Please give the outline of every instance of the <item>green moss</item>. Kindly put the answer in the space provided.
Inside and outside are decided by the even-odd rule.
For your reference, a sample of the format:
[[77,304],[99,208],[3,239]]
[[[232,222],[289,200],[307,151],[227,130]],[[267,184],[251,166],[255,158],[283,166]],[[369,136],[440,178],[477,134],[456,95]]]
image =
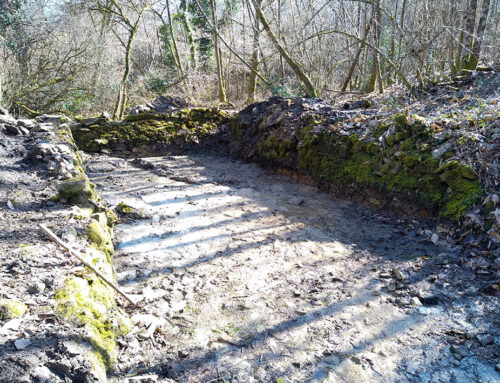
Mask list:
[[443,183],[447,185],[450,191],[448,194],[442,210],[442,215],[447,218],[457,220],[469,209],[475,204],[482,192],[481,185],[479,180],[470,167],[459,163],[456,161],[450,161],[437,169],[436,172]]
[[408,114],[402,113],[397,113],[393,118],[393,122],[398,130],[406,130],[409,124],[408,118]]
[[228,121],[228,116],[226,112],[217,109],[194,108],[180,110],[164,114],[150,113],[142,113],[137,115],[127,116],[125,120],[119,123],[103,121],[89,127],[74,127],[73,134],[79,149],[90,151],[100,151],[104,149],[113,149],[118,142],[129,150],[155,143],[172,144],[178,140],[189,142],[207,137],[218,129],[221,124]]
[[116,306],[113,290],[92,274],[84,278],[72,276],[65,281],[65,286],[56,293],[57,311],[64,319],[73,322],[79,326],[84,327],[86,336],[82,340],[90,345],[97,358],[96,362],[106,369],[117,359],[117,336],[126,334],[131,328],[131,320]]
[[117,217],[115,213],[112,209],[108,209],[106,210],[107,224],[110,228],[111,227],[117,222]]
[[86,197],[89,197],[91,193],[89,183],[85,177],[81,176],[67,180],[61,183],[58,188],[58,195],[60,200],[64,200],[73,203],[81,203],[85,201]]
[[410,151],[415,149],[415,146],[413,140],[409,139],[405,139],[401,144],[401,145],[400,149],[403,151]]
[[116,206],[117,211],[123,214],[129,214],[133,212],[134,210],[132,207],[123,202],[121,202]]
[[0,320],[6,320],[20,317],[25,314],[27,310],[27,306],[22,302],[15,299],[0,299]]
[[[319,180],[325,181],[339,187],[347,187],[351,185],[358,185],[371,190],[377,190],[382,194],[389,192],[397,193],[419,202],[427,210],[448,219],[456,220],[476,203],[481,193],[480,182],[472,170],[464,165],[448,163],[440,167],[439,160],[432,158],[430,150],[419,150],[423,144],[429,142],[426,128],[421,121],[410,121],[407,116],[401,114],[392,119],[397,129],[405,129],[404,135],[405,139],[397,145],[394,137],[388,141],[392,146],[384,148],[375,140],[362,140],[355,135],[341,135],[332,130],[317,134],[311,125],[305,125],[300,131],[300,140],[296,147],[296,154],[293,149],[288,148],[286,141],[290,135],[282,130],[277,129],[266,132],[266,138],[259,140],[258,151],[260,158],[267,162],[271,160],[279,165],[287,165],[290,155],[296,155],[298,169],[303,172]],[[387,129],[386,125],[380,131]]]
[[375,129],[374,133],[374,135],[377,139],[378,138],[390,128],[391,124],[389,123],[382,123]]
[[97,218],[99,219],[92,218],[89,224],[87,232],[88,232],[89,240],[99,249],[109,256],[113,254],[114,250],[113,246],[111,233],[109,228],[107,224],[107,216],[103,213],[99,213],[98,216],[104,218]]

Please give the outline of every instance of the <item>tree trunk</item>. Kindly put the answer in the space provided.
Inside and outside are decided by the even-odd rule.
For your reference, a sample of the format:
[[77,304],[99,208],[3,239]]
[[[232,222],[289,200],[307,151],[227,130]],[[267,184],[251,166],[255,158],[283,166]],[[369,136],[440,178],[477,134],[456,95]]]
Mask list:
[[[370,77],[366,91],[369,93],[375,91],[377,80],[380,76],[380,72],[379,53],[376,51],[374,51],[372,59],[373,60],[370,75]],[[380,0],[377,0],[374,6],[372,20],[376,18],[375,33],[375,40],[374,45],[378,50],[380,47],[380,35],[381,27],[380,23],[381,19],[380,4]],[[379,83],[379,90],[382,94],[382,91]]]
[[211,4],[212,17],[213,33],[214,46],[216,65],[218,84],[218,98],[220,103],[226,103],[227,99],[224,82],[223,71],[223,65],[221,57],[221,51],[219,50],[218,39],[217,23],[216,16],[216,5],[215,0],[211,0],[210,4]]
[[275,35],[272,31],[258,4],[256,0],[253,0],[254,7],[256,12],[256,15],[263,26],[268,35],[276,49],[277,49],[294,72],[298,79],[302,83],[307,97],[317,98],[317,93],[311,81],[305,72],[301,68],[299,64],[295,61],[280,43]]
[[[355,55],[353,62],[349,70],[348,74],[344,83],[341,90],[343,92],[345,92],[350,82],[355,69],[358,64],[359,60],[359,58],[364,47],[364,43],[360,43],[360,44]],[[372,25],[372,19],[364,31],[363,39],[365,42],[367,38]]]
[[[256,90],[257,78],[256,72],[258,71],[259,59],[259,40],[260,38],[259,23],[256,18],[254,24],[254,29],[252,45],[252,54],[251,58],[250,63],[253,69],[250,73],[250,76],[248,86],[248,93],[246,103],[250,104],[255,101],[255,94]],[[259,7],[262,1],[263,0],[256,0]]]
[[171,15],[170,10],[170,4],[169,0],[166,0],[167,16],[168,17],[169,29],[172,41],[172,45],[173,55],[176,62],[176,66],[177,66],[179,70],[180,76],[183,76],[183,70],[182,65],[178,51],[177,45],[174,33]]
[[470,61],[470,69],[476,69],[480,58],[481,50],[484,34],[486,27],[490,6],[490,0],[483,0],[478,26],[476,34],[476,39],[474,44],[472,48],[472,53]]
[[130,58],[133,41],[138,28],[139,20],[137,21],[129,33],[129,37],[127,43],[125,53],[125,68],[121,83],[119,94],[117,100],[113,114],[113,119],[121,119],[123,118],[127,95],[127,85],[128,79],[130,72],[130,68],[131,58]]
[[404,29],[405,21],[405,17],[407,0],[403,0],[401,11],[400,21],[401,29],[398,42],[398,56],[401,56],[402,52],[402,44]]
[[465,27],[463,44],[461,58],[461,62],[460,69],[475,69],[475,67],[472,58],[473,52],[473,48],[475,41],[475,29],[478,0],[470,0],[466,11],[465,18]]

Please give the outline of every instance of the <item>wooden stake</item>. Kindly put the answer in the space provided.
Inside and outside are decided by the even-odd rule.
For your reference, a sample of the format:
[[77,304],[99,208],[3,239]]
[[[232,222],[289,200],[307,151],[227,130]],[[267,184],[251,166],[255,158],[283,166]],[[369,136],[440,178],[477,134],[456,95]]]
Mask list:
[[42,230],[55,242],[65,249],[68,253],[76,258],[88,268],[92,271],[108,285],[112,288],[130,303],[133,305],[135,305],[131,298],[130,298],[117,286],[91,265],[84,260],[81,256],[76,253],[65,243],[55,235],[52,231],[42,224],[39,224]]

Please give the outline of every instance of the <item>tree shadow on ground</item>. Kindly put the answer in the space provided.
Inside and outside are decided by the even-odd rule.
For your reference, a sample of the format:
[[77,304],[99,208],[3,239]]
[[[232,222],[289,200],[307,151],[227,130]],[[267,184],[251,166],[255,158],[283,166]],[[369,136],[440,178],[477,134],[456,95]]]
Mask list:
[[[297,373],[292,356],[271,351],[257,355],[253,351],[257,344],[265,343],[267,339],[290,333],[301,327],[309,328],[322,321],[334,326],[340,314],[354,307],[363,307],[374,303],[380,293],[381,280],[375,274],[398,265],[408,266],[408,261],[418,261],[419,269],[413,269],[409,281],[413,284],[426,280],[431,274],[440,273],[440,278],[456,281],[460,276],[453,267],[446,267],[428,258],[429,255],[458,252],[456,250],[433,245],[407,228],[407,221],[390,214],[379,213],[347,202],[335,200],[329,195],[315,192],[314,188],[298,184],[260,170],[256,177],[244,180],[249,185],[263,183],[269,188],[267,197],[262,199],[254,185],[255,193],[248,193],[248,187],[242,191],[240,186],[227,186],[231,195],[248,199],[255,206],[260,206],[265,212],[263,217],[254,214],[257,221],[252,229],[235,232],[230,231],[240,222],[245,221],[245,216],[192,227],[194,231],[228,228],[228,235],[200,239],[191,243],[180,243],[185,246],[207,242],[216,241],[233,236],[244,236],[266,229],[258,221],[276,217],[282,221],[280,232],[266,236],[250,237],[246,243],[228,243],[224,249],[215,249],[210,253],[177,265],[172,264],[153,270],[152,276],[171,273],[173,269],[183,272],[192,272],[195,268],[205,264],[227,262],[249,250],[267,249],[271,244],[282,241],[292,246],[310,242],[321,247],[323,243],[337,243],[348,251],[348,257],[359,263],[346,273],[356,279],[369,278],[363,288],[348,281],[338,288],[333,285],[329,288],[339,291],[338,301],[320,308],[311,307],[302,314],[288,314],[288,319],[269,325],[255,332],[242,328],[241,333],[250,333],[245,336],[205,347],[191,347],[183,352],[182,357],[175,353],[182,345],[166,340],[173,350],[163,355],[142,372],[158,373],[183,381],[211,381],[224,378],[222,360],[227,356],[234,359],[247,359],[253,368],[265,367],[266,382],[274,382],[277,377],[286,379]],[[333,350],[321,350],[320,356],[315,354],[307,368],[309,376],[300,381],[328,375],[328,370],[333,370],[346,360],[358,365],[369,363],[354,357],[369,350],[380,340],[394,338],[407,333],[418,323],[425,323],[430,317],[417,315],[409,310],[402,310],[400,318],[389,318],[384,327],[358,339],[348,350],[335,350],[336,345],[332,341]],[[321,272],[323,266],[340,261],[339,254],[329,254],[318,264],[311,263],[295,273]],[[186,194],[193,193],[205,201],[220,195],[220,193],[198,193],[203,184],[185,185]],[[440,296],[438,306],[446,311],[449,298],[437,287],[435,292]],[[211,169],[200,166],[196,169],[203,178],[212,179],[213,174]],[[282,299],[282,293],[275,288],[270,301]],[[426,342],[415,342],[415,352],[425,350]],[[226,371],[231,376],[239,372],[229,362]],[[289,203],[290,196],[306,199],[304,203]],[[394,372],[405,363],[402,358],[395,362]],[[206,214],[206,209],[192,212],[191,217]],[[342,340],[345,325],[341,324],[337,336]],[[303,286],[312,290],[316,286],[306,281]],[[357,287],[353,294],[344,292],[351,287]],[[145,236],[143,240],[152,241],[158,239]],[[166,342],[159,334],[156,342]],[[192,157],[203,163],[204,157]],[[169,247],[160,247],[159,251],[168,251]],[[481,319],[482,313],[475,313],[476,319]],[[379,371],[378,375],[386,375],[389,371]],[[235,168],[227,170],[242,170],[240,164]],[[234,376],[233,381],[245,381]],[[306,251],[303,261],[308,262]],[[273,189],[273,184],[278,184],[279,188]],[[146,259],[143,266],[148,267]],[[432,360],[427,367],[432,367]]]

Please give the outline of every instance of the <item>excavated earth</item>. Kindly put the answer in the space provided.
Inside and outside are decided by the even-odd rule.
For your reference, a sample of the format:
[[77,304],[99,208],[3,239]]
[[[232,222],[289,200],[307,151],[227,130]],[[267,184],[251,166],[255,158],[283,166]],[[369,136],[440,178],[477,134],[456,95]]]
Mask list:
[[85,169],[108,204],[126,206],[126,213],[115,227],[116,247],[115,264],[118,282],[139,303],[132,315],[136,328],[121,341],[118,362],[112,369],[112,381],[240,382],[496,382],[500,380],[499,320],[500,304],[492,285],[495,281],[494,263],[470,256],[454,243],[442,240],[436,245],[431,242],[433,223],[399,218],[334,198],[328,194],[249,164],[210,154],[190,154],[129,160],[92,154]]

